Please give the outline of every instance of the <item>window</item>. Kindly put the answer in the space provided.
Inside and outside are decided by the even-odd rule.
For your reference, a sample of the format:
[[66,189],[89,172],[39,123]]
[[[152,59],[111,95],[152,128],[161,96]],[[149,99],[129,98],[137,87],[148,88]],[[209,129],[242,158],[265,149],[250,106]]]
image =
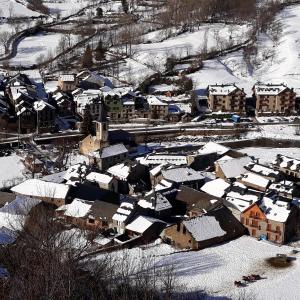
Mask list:
[[276,226],[276,232],[280,232],[280,226]]
[[246,225],[249,225],[249,219],[246,219]]
[[252,231],[252,236],[256,236],[256,230],[254,228]]
[[180,223],[178,223],[177,226],[177,232],[181,231],[180,230]]
[[272,226],[273,225],[269,224],[267,226],[267,231],[271,231],[272,230]]
[[183,228],[183,234],[186,234],[186,229],[184,225]]
[[94,224],[95,222],[95,220],[94,219],[90,219],[87,221],[91,224]]
[[258,219],[260,217],[260,213],[258,212],[257,211],[255,215]]

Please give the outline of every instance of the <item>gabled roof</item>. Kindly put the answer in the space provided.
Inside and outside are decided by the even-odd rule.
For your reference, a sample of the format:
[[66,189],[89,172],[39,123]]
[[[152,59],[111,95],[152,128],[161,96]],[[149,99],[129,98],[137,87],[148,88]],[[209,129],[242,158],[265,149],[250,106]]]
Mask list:
[[254,87],[254,90],[257,95],[272,95],[274,96],[279,94],[289,88],[284,84],[283,83],[279,84],[270,84],[256,83]]
[[92,172],[86,176],[86,180],[93,182],[105,184],[109,184],[113,179],[114,178],[108,175],[104,174],[103,174],[96,172]]
[[213,142],[209,142],[206,144],[200,149],[198,151],[199,155],[200,154],[217,153],[219,155],[223,155],[229,151],[231,149],[227,147],[217,143]]
[[221,85],[215,84],[217,85],[210,85],[208,86],[208,90],[209,94],[219,96],[217,95],[226,96],[240,89],[234,84],[219,84]]
[[191,181],[197,181],[204,180],[204,176],[199,172],[194,170],[194,169],[187,167],[180,167],[178,168],[173,168],[162,170],[162,174],[164,179],[178,183],[190,182]]
[[208,182],[203,185],[201,189],[202,191],[219,198],[222,198],[225,194],[226,189],[231,185],[227,183],[227,182],[220,178],[213,180]]
[[69,190],[69,188],[67,185],[54,183],[50,182],[46,182],[38,179],[28,179],[22,183],[12,188],[11,191],[12,191],[19,194],[28,196],[33,197],[52,198],[55,199],[65,199]]
[[72,203],[64,205],[55,210],[58,211],[63,211],[65,216],[67,216],[75,218],[83,218],[87,216],[92,206],[92,202],[79,199],[74,199],[72,202]]
[[166,223],[162,221],[154,218],[143,216],[138,216],[138,217],[126,226],[125,228],[128,230],[141,234],[143,233],[154,224],[157,223],[162,223],[162,224]]
[[100,158],[106,158],[128,153],[128,151],[126,147],[122,144],[117,144],[115,145],[114,145],[103,148],[101,152],[100,153]]
[[242,157],[233,159],[218,161],[219,166],[226,177],[227,178],[234,178],[246,172],[245,166],[251,162],[252,162],[252,159],[248,156],[244,156],[246,157]]
[[226,233],[221,227],[219,223],[214,216],[203,215],[186,221],[183,221],[183,223],[186,228],[191,234],[197,242],[203,241],[226,235]]

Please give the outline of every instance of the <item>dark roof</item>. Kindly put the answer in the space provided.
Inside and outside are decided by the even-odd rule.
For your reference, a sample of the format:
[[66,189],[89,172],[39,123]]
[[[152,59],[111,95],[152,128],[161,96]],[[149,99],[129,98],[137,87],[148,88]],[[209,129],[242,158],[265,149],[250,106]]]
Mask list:
[[[178,192],[176,196],[176,200],[179,201],[183,202],[186,204],[187,210],[197,209],[202,210],[208,211],[218,206],[222,203],[222,199],[213,196],[208,194],[201,191],[198,191],[189,187],[185,186],[180,186]],[[219,200],[216,202],[211,203],[211,200]]]
[[16,199],[16,195],[12,193],[2,192],[0,190],[0,207],[2,207],[7,203],[9,203],[15,200]]
[[112,217],[116,212],[119,207],[119,205],[118,204],[109,202],[96,200],[93,204],[92,204],[90,216],[91,215],[96,218],[105,219],[106,219],[109,221],[113,220],[112,219]]
[[70,189],[68,196],[67,204],[71,202],[72,202],[72,200],[76,198],[84,200],[93,201],[99,200],[102,201],[107,201],[113,203],[119,204],[119,194],[114,193],[114,192],[102,189],[100,189],[98,185],[95,185],[91,183],[86,183],[86,182],[83,184],[78,184],[75,186],[71,186]]
[[117,143],[122,143],[127,144],[133,141],[133,137],[132,134],[124,130],[120,129],[115,129],[117,130],[110,130],[109,133],[109,139],[110,143],[114,144]]
[[114,145],[103,148],[100,154],[101,159],[102,158],[105,158],[114,156],[122,154],[128,153],[128,151],[126,147],[122,144],[117,144],[115,145]]

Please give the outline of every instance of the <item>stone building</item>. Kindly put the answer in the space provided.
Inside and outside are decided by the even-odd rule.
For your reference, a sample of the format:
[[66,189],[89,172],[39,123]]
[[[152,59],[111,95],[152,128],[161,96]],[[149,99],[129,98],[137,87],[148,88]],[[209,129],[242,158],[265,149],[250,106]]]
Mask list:
[[297,210],[295,206],[290,203],[282,201],[278,201],[265,197],[262,198],[262,199],[254,203],[243,211],[241,215],[241,222],[248,230],[250,235],[254,237],[259,238],[265,239],[276,243],[283,244],[287,242],[293,235],[295,233],[297,220]]
[[207,89],[207,95],[208,107],[211,111],[215,112],[220,111],[224,112],[228,112],[245,113],[245,107],[246,95],[243,89],[238,88],[235,84],[231,84],[221,85],[215,84],[217,85],[209,85]]
[[295,113],[296,94],[293,89],[288,87],[284,84],[270,84],[256,83],[253,88],[253,94],[256,101],[256,115],[261,116],[259,115],[263,115],[282,114],[287,115]]

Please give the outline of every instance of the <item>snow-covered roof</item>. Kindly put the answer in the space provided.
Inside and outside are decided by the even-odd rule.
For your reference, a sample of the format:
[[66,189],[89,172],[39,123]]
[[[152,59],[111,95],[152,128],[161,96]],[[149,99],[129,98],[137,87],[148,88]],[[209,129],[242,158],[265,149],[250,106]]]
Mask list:
[[86,180],[93,182],[95,182],[104,184],[108,184],[112,181],[113,177],[109,176],[110,175],[103,174],[96,172],[92,172],[86,176]]
[[146,208],[152,209],[156,211],[160,211],[167,210],[172,208],[172,206],[166,197],[165,197],[161,194],[157,193],[159,194],[153,195],[155,196],[151,198],[151,201],[148,201],[143,199],[138,202],[138,205],[142,207],[148,209]]
[[150,106],[153,105],[167,106],[168,104],[159,99],[158,97],[152,95],[147,97],[147,101]]
[[68,181],[71,180],[75,181],[80,179],[84,179],[86,177],[87,171],[87,166],[84,164],[79,163],[79,164],[74,165],[70,167],[69,168],[66,172],[64,176],[64,179]]
[[226,235],[226,233],[221,227],[219,223],[214,216],[211,216],[203,215],[199,217],[198,217],[185,221],[183,221],[183,223],[186,228],[192,235],[196,241],[203,241]]
[[213,196],[220,198],[224,196],[225,192],[225,190],[231,185],[224,180],[220,178],[213,180],[208,182],[204,184],[201,188],[202,191],[207,193]]
[[208,86],[208,90],[209,94],[217,96],[219,95],[226,96],[230,94],[239,88],[236,85],[232,84],[226,84],[228,85],[222,84],[218,85],[218,84],[216,85],[210,85]]
[[217,153],[219,155],[223,155],[229,151],[231,149],[227,147],[216,143],[214,142],[208,142],[208,143],[204,145],[201,149],[198,150],[198,153],[201,154]]
[[269,186],[269,190],[273,190],[281,193],[292,194],[294,190],[294,182],[285,180],[278,183],[273,183]]
[[103,159],[104,158],[106,158],[119,155],[128,153],[128,151],[124,144],[115,144],[117,145],[112,145],[104,148],[102,149],[100,157]]
[[64,211],[64,215],[67,216],[77,218],[82,218],[87,216],[92,206],[92,203],[79,199],[75,198],[72,203],[64,205],[58,208],[57,211]]
[[282,168],[289,169],[293,171],[299,170],[300,166],[300,160],[296,159],[283,155],[278,154],[276,158],[272,163],[273,164],[278,166]]
[[288,218],[291,211],[290,208],[290,204],[286,202],[282,201],[274,201],[267,197],[265,197],[260,201],[259,206],[260,208],[264,213],[267,219],[279,222],[286,222],[287,218]]
[[129,176],[130,170],[131,169],[129,165],[125,163],[121,163],[113,166],[108,169],[107,172],[112,175],[124,180]]
[[74,82],[75,80],[75,75],[73,74],[63,74],[59,76],[59,78],[61,81],[68,82]]
[[248,171],[243,167],[245,166],[251,162],[252,162],[252,159],[250,157],[246,156],[244,157],[227,160],[218,161],[218,163],[222,171],[226,177],[227,178],[234,178]]
[[128,230],[141,234],[143,233],[154,224],[157,223],[165,223],[162,221],[154,218],[143,216],[139,216],[135,219],[125,227]]
[[241,194],[237,192],[232,191],[227,194],[226,199],[227,202],[232,204],[234,206],[241,212],[242,212],[247,208],[258,200],[258,196],[251,194]]
[[267,188],[270,182],[271,181],[259,175],[249,172],[246,173],[241,175],[241,179],[243,183],[247,185],[247,183],[252,185],[256,185],[260,187]]
[[255,93],[258,95],[266,95],[275,96],[279,94],[288,88],[285,84],[269,84],[257,83],[254,87]]
[[37,179],[28,179],[22,183],[10,189],[15,193],[32,197],[41,197],[46,198],[61,199],[65,199],[69,190],[69,188],[67,185],[49,182],[47,182]]
[[252,163],[250,163],[245,167],[249,170],[254,173],[256,173],[263,176],[271,177],[275,177],[279,175],[279,172],[269,167],[263,165]]
[[159,165],[153,168],[149,171],[152,176],[154,176],[158,175],[161,171],[164,165],[165,167],[165,164],[164,164],[160,164],[162,165]]
[[146,165],[159,165],[163,164],[178,165],[178,166],[187,164],[187,157],[183,155],[179,155],[161,154],[150,154],[145,157],[137,158],[137,159],[141,164]]
[[194,170],[194,169],[187,167],[181,167],[177,168],[173,168],[162,170],[162,174],[164,179],[178,183],[180,183],[192,181],[204,180],[204,176],[199,172]]
[[47,107],[48,107],[53,110],[56,109],[53,106],[46,102],[42,100],[38,101],[35,101],[34,104],[34,109],[37,111],[41,111],[45,109]]

